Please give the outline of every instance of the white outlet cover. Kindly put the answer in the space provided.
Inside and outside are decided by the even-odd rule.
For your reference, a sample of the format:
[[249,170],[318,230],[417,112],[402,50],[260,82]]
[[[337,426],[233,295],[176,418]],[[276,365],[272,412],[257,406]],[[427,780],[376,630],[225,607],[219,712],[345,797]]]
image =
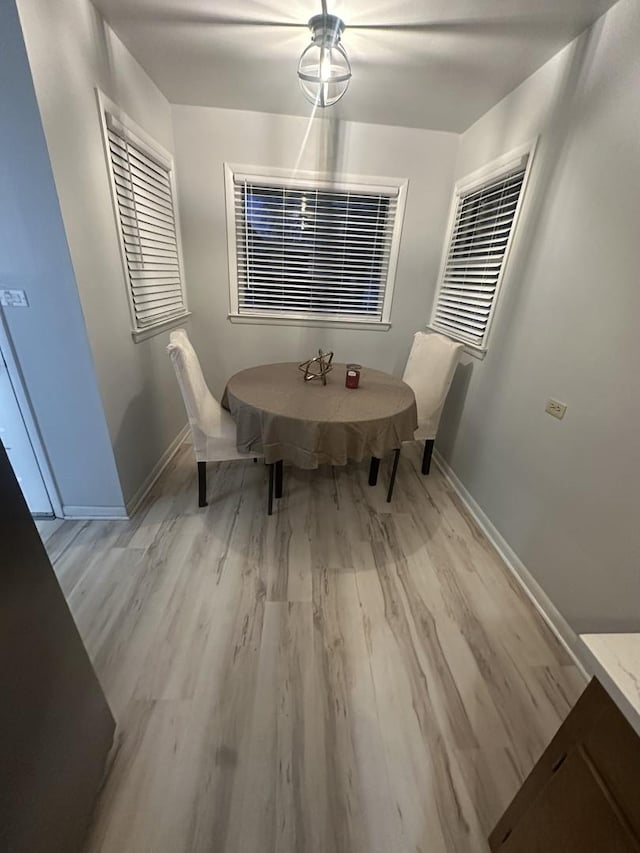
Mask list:
[[20,289],[0,289],[0,305],[4,307],[28,307],[28,301],[25,291]]
[[567,408],[566,404],[559,401],[553,399],[549,399],[546,404],[545,408],[545,412],[554,417],[558,419],[562,419],[563,418]]

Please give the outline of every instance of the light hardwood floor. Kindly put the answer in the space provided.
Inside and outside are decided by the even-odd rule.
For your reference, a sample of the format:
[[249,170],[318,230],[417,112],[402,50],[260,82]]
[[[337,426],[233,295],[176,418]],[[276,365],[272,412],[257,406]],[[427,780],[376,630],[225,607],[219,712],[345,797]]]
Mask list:
[[383,467],[377,488],[368,488],[366,464],[308,472],[285,469],[285,494],[271,519],[266,516],[265,466],[239,462],[209,466],[210,507],[198,511],[192,448],[183,446],[133,521],[49,522],[40,526],[63,588],[119,724],[119,745],[97,809],[86,853],[427,853],[485,851],[488,833],[583,688],[585,682],[436,469],[427,478],[420,476],[420,447],[404,448],[392,506],[384,501],[389,468]]

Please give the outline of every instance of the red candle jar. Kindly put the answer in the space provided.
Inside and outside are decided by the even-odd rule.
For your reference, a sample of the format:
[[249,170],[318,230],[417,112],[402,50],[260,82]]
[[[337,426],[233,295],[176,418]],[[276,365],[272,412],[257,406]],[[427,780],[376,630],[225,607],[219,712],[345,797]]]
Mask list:
[[347,388],[354,389],[358,388],[359,384],[361,365],[357,364],[346,364],[346,373],[345,384]]

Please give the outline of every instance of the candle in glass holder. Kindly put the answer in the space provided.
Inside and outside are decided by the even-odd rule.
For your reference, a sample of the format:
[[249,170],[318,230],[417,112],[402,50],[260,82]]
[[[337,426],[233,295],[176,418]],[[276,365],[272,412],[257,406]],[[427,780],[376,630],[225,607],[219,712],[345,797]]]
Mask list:
[[361,365],[357,364],[346,364],[346,373],[345,384],[347,388],[354,389],[358,388],[359,384]]

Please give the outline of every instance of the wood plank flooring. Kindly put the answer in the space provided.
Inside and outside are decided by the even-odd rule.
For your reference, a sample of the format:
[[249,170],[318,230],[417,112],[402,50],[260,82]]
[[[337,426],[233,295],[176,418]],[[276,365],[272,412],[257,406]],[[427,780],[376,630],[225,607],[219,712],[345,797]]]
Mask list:
[[392,505],[384,502],[389,470],[383,465],[377,488],[368,488],[366,464],[308,472],[286,469],[284,496],[267,518],[265,466],[241,462],[209,465],[210,506],[200,511],[196,504],[195,462],[187,444],[173,460],[143,508],[132,521],[48,522],[39,525],[71,608],[119,724],[119,744],[96,811],[86,853],[458,853],[487,851],[485,838],[583,688],[583,679],[436,469],[426,478],[420,475],[420,447],[404,448]]

